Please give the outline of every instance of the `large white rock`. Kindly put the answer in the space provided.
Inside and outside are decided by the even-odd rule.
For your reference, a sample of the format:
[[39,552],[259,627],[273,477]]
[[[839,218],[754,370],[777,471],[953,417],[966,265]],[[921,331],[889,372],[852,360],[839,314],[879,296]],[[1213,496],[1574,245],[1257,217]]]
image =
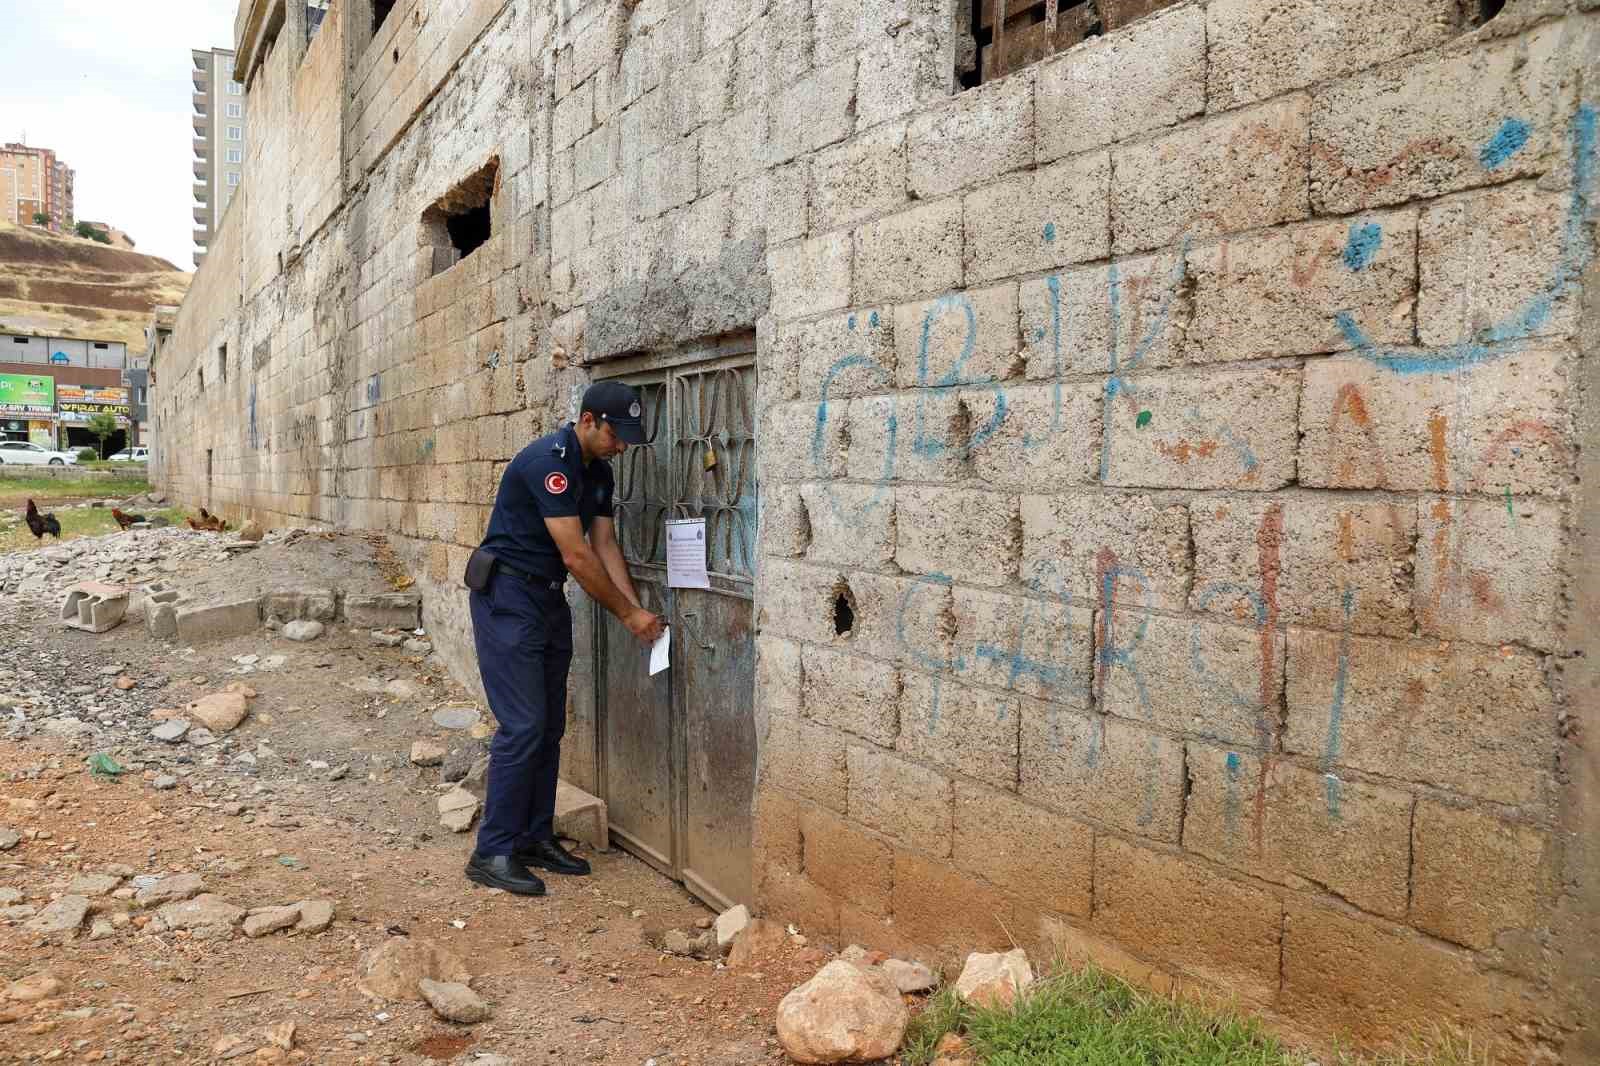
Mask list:
[[787,994],[777,1007],[776,1030],[784,1050],[795,1062],[813,1064],[878,1060],[897,1053],[910,1016],[890,978],[880,972],[865,971],[843,960],[831,961],[809,981]]
[[725,953],[731,949],[734,941],[750,923],[750,914],[745,904],[739,904],[721,913],[715,921],[716,936],[718,947]]
[[970,953],[956,985],[957,994],[965,1001],[979,1006],[994,1007],[1007,1007],[1035,981],[1025,950],[1018,948],[1006,953]]

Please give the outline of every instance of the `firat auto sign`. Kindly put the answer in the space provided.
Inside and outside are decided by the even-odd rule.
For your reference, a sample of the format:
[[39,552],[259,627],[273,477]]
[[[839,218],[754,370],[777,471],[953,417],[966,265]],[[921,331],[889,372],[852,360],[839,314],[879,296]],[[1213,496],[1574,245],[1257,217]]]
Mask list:
[[85,424],[96,415],[106,413],[117,416],[119,424],[126,425],[130,414],[128,389],[117,387],[88,388],[63,384],[56,386],[55,393],[56,404],[62,422],[68,424]]

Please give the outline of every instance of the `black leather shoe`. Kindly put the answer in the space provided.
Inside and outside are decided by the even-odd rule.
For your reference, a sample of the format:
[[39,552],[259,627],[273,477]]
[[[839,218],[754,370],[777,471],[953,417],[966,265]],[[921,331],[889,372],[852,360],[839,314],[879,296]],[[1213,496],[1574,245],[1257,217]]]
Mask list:
[[556,839],[535,842],[515,852],[515,857],[529,866],[535,866],[555,873],[580,876],[591,874],[590,864],[585,860],[572,855],[564,849]]
[[481,856],[474,852],[465,869],[465,876],[475,883],[519,895],[532,896],[541,896],[545,894],[545,886],[542,880],[530,872],[518,857],[501,855],[493,856]]

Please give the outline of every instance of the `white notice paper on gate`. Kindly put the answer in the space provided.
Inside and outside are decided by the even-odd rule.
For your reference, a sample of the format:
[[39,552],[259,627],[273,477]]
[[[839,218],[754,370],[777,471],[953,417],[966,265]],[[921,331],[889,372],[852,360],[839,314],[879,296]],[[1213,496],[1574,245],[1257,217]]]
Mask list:
[[670,628],[666,626],[650,650],[649,674],[653,676],[668,668],[670,664]]
[[668,587],[710,589],[706,560],[706,523],[704,518],[672,519],[666,521],[668,582]]

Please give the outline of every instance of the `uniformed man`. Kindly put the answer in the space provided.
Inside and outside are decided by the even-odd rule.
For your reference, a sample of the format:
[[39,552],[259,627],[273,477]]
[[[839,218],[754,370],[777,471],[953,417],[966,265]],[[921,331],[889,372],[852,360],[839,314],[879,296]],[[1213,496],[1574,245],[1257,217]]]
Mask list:
[[613,475],[607,460],[645,441],[639,393],[622,383],[604,382],[591,386],[583,396],[579,420],[526,446],[505,469],[483,543],[468,562],[466,577],[479,666],[488,702],[500,728],[491,742],[485,811],[466,876],[476,883],[524,895],[543,895],[546,886],[528,867],[576,876],[590,873],[589,863],[568,853],[554,837],[553,820],[561,740],[565,729],[567,677],[572,655],[571,616],[562,588],[570,572],[588,595],[612,613],[646,646],[663,631],[663,620],[641,606],[616,540],[612,516]]

